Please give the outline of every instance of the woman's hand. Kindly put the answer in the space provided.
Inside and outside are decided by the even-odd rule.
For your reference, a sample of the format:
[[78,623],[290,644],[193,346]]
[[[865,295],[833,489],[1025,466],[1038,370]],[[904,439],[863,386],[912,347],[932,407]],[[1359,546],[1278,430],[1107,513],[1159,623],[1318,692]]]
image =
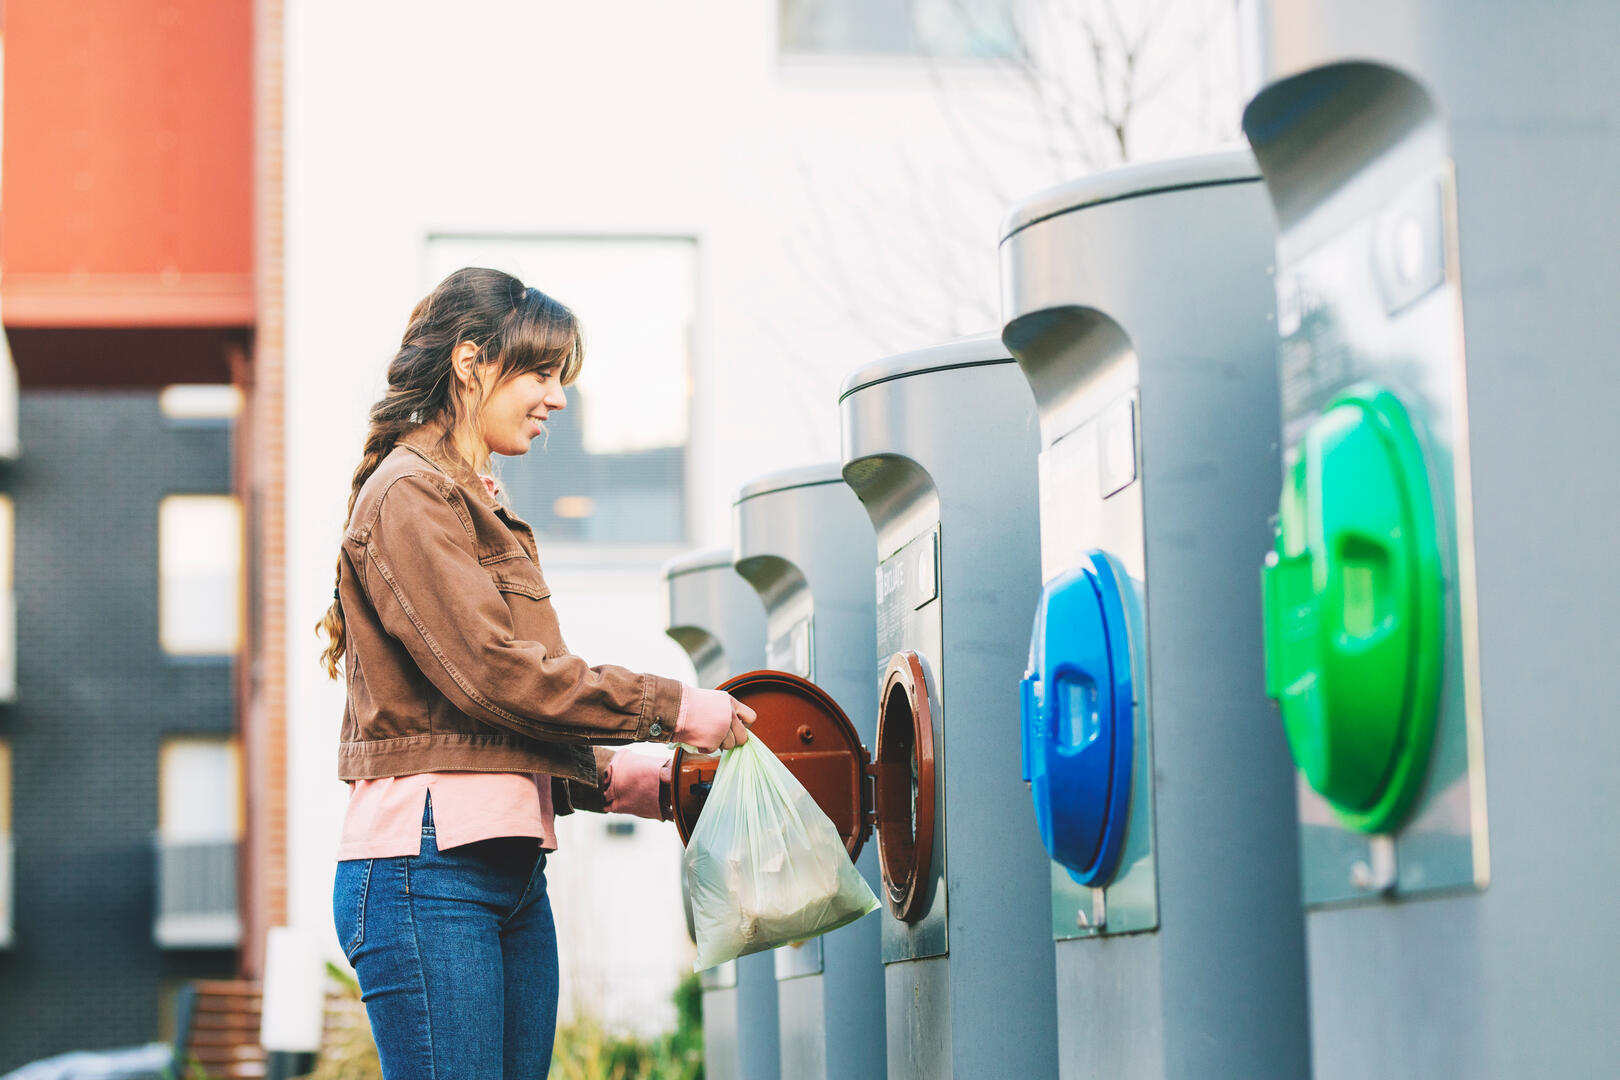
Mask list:
[[653,820],[665,820],[662,805],[660,786],[670,782],[673,763],[673,751],[664,746],[637,745],[615,752],[605,770],[603,790],[606,810],[611,813],[628,814]]
[[722,749],[730,749],[746,743],[750,737],[748,729],[757,719],[757,715],[753,709],[732,697],[731,702],[733,709],[730,727],[720,745]]
[[700,753],[710,753],[718,749],[730,749],[748,741],[748,727],[757,719],[754,710],[721,691],[687,687],[672,740]]
[[[615,752],[604,770],[603,789],[606,811],[657,820],[667,819],[662,807],[661,786],[672,783],[673,752],[666,746],[636,745]],[[754,710],[721,691],[701,690],[688,687],[673,740],[703,753],[740,746],[749,738],[748,727],[757,719]]]

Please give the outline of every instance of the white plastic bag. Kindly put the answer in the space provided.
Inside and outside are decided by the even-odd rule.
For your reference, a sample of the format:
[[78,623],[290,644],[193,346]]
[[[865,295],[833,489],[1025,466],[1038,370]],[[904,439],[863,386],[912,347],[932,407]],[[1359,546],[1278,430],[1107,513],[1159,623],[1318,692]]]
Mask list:
[[834,825],[789,771],[757,735],[739,747],[723,752],[706,803],[687,843],[683,864],[697,946],[695,969],[700,971],[740,956],[815,937],[848,924],[879,908],[879,902],[853,864]]

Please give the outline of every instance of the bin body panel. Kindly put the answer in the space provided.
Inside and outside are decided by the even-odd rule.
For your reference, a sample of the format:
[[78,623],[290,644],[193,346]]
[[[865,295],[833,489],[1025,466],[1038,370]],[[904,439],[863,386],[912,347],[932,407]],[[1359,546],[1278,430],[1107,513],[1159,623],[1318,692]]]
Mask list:
[[[823,1018],[819,1028],[812,1022],[788,1021],[793,1004],[784,996],[782,1011],[784,1031],[808,1028],[821,1044],[826,1062],[825,1072],[803,1074],[834,1080],[841,1077],[881,1079],[887,1075],[883,977],[881,958],[881,911],[829,937],[824,946],[826,976],[781,982],[779,992],[785,994],[800,981],[810,984],[806,992],[819,994]],[[876,850],[869,846],[856,864],[870,885],[878,878]],[[784,1057],[784,1077],[789,1075]]]
[[946,957],[932,957],[886,965],[885,971],[888,1072],[891,1077],[964,1077],[972,1075],[955,1067],[953,1056],[955,1030],[951,1026],[951,971]]
[[[809,678],[840,705],[866,748],[876,741],[876,699],[871,689],[875,631],[876,541],[870,522],[835,463],[775,474],[750,483],[739,494],[733,510],[733,557],[739,574],[755,589],[766,611],[766,666]],[[821,938],[775,951],[783,1080],[883,1080],[886,1063],[880,917],[874,914]],[[874,891],[881,893],[876,845],[868,841],[855,864]]]
[[704,989],[702,1000],[705,1077],[715,1080],[745,1080],[737,1051],[739,1007],[737,986],[726,988]]
[[1047,862],[1021,776],[1017,687],[1025,659],[1029,616],[1039,595],[1036,460],[1039,443],[1033,400],[1001,344],[988,336],[920,350],[863,370],[846,382],[841,401],[845,479],[859,496],[876,532],[879,557],[877,647],[870,670],[874,691],[896,652],[915,652],[923,669],[934,732],[936,816],[931,891],[917,923],[882,914],[890,1078],[1056,1075],[1056,1026]]
[[1154,970],[1161,961],[1161,937],[1157,934],[1133,934],[1098,938],[1083,942],[1060,942],[1057,951],[1058,1001],[1061,1015],[1071,1017],[1107,1017],[1107,1022],[1082,1024],[1068,1023],[1059,1025],[1060,1080],[1089,1080],[1098,1076],[1159,1077],[1166,1075],[1164,1053],[1164,1007],[1157,981],[1144,979],[1141,973]]
[[[1292,768],[1275,708],[1265,697],[1257,575],[1279,484],[1272,212],[1254,165],[1223,154],[1126,170],[1105,201],[1085,197],[1106,175],[1074,186],[1072,207],[1015,223],[1002,245],[1005,336],[1036,393],[1042,416],[1042,572],[1048,581],[1103,550],[1128,572],[1142,606],[1130,648],[1137,675],[1136,760],[1126,852],[1114,881],[1101,890],[1075,886],[1060,867],[1052,872],[1062,1075],[1199,1078],[1302,1077],[1309,1071],[1304,925],[1298,901],[1298,845]],[[1134,462],[1126,436],[1134,416]]]
[[780,1020],[781,1080],[822,1080],[829,1076],[825,979],[820,973],[779,980],[777,991]]
[[[1504,1071],[1491,1046],[1492,1036],[1477,1029],[1492,992],[1485,984],[1488,952],[1480,947],[1487,893],[1393,904],[1357,905],[1308,916],[1308,941],[1312,965],[1327,965],[1332,977],[1312,979],[1313,1045],[1317,1077],[1480,1077],[1604,1075],[1611,1067],[1614,1049],[1612,1033],[1600,1059],[1582,1050],[1592,1068]],[[1531,1051],[1545,1060],[1569,1060],[1569,1049],[1538,1038],[1535,1047],[1518,1047],[1513,1054],[1526,1062]],[[1542,1032],[1576,1032],[1562,1020]],[[1423,964],[1411,964],[1411,955],[1423,957]]]
[[[1375,63],[1409,78],[1432,103],[1427,165],[1454,178],[1454,234],[1448,241],[1447,285],[1457,296],[1450,317],[1458,560],[1474,602],[1458,607],[1461,648],[1477,650],[1462,756],[1468,803],[1435,804],[1470,832],[1475,892],[1407,896],[1401,880],[1394,898],[1311,910],[1309,932],[1316,1075],[1324,1080],[1363,1076],[1582,1076],[1613,1072],[1613,979],[1620,943],[1612,912],[1620,871],[1601,840],[1620,829],[1611,765],[1620,751],[1620,729],[1602,720],[1620,694],[1612,644],[1620,638],[1620,583],[1611,550],[1620,521],[1620,474],[1591,466],[1620,456],[1620,385],[1608,360],[1620,330],[1615,253],[1620,247],[1613,179],[1620,171],[1619,8],[1600,1],[1529,4],[1416,1],[1402,3],[1267,3],[1269,95],[1307,86],[1296,77],[1350,61]],[[1292,163],[1365,149],[1332,179],[1268,163],[1263,134],[1246,125],[1278,204],[1327,209],[1333,201],[1371,217],[1394,208],[1402,189],[1375,186],[1396,158],[1318,127],[1320,139],[1301,138]],[[1321,244],[1289,246],[1285,222],[1278,272],[1302,261]],[[1401,879],[1420,852],[1403,850],[1398,838],[1393,870]]]
[[[765,616],[757,595],[733,569],[730,550],[720,549],[679,558],[666,566],[666,631],[692,658],[700,686],[712,688],[734,675],[765,666]],[[705,1075],[753,1080],[777,1080],[780,1058],[776,978],[770,952],[748,956],[702,973]]]

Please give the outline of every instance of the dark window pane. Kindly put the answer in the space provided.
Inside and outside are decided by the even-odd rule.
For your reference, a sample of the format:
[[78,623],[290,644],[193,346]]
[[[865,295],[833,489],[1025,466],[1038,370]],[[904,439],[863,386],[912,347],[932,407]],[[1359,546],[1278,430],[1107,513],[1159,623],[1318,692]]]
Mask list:
[[585,448],[582,434],[592,402],[590,393],[576,392],[568,408],[548,419],[549,437],[543,447],[538,440],[525,457],[500,459],[501,479],[514,510],[544,538],[563,542],[637,544],[680,544],[686,539],[685,502],[685,446],[593,454]]

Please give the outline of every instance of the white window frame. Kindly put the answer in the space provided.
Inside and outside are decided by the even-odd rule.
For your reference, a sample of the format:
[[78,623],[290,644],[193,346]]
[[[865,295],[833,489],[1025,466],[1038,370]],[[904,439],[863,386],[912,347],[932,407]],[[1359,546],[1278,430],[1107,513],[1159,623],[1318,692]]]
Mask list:
[[[246,521],[241,499],[234,494],[215,492],[198,493],[176,492],[162,497],[158,506],[159,642],[163,652],[170,657],[192,658],[229,657],[238,654],[245,640],[246,604]],[[179,612],[171,610],[174,602],[168,589],[180,583],[171,577],[171,573],[183,572],[183,560],[164,543],[169,527],[167,520],[171,509],[189,501],[203,501],[233,508],[234,534],[227,541],[235,552],[233,602],[235,615],[231,641],[225,642],[205,641],[203,635],[190,633],[182,626],[174,625]]]

